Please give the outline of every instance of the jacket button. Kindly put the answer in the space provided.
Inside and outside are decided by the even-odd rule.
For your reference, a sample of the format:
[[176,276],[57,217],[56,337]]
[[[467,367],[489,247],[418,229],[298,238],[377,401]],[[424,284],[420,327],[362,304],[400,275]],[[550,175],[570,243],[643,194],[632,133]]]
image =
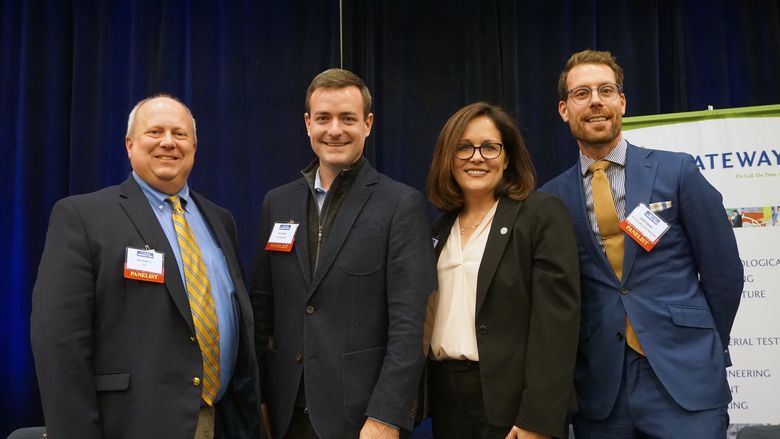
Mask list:
[[480,325],[478,329],[479,334],[484,335],[488,333],[488,329],[486,325]]
[[627,288],[622,288],[621,290],[621,294],[625,295],[629,293],[630,290]]
[[624,338],[624,336],[622,332],[617,332],[616,334],[616,338],[618,341],[622,341]]
[[295,355],[295,359],[296,363],[301,363],[303,359],[303,355],[300,353],[296,353]]
[[196,377],[194,377],[192,381],[194,386],[199,386],[201,382],[200,378]]
[[306,314],[312,315],[315,311],[315,307],[311,305],[307,305],[305,309]]

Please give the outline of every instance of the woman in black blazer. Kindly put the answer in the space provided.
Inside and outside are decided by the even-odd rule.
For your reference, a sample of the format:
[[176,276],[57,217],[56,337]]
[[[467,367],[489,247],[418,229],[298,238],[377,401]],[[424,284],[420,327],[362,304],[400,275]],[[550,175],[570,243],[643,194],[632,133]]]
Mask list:
[[567,411],[573,398],[573,377],[579,321],[579,277],[577,249],[573,228],[563,203],[555,196],[534,192],[535,176],[530,157],[514,121],[501,108],[485,103],[475,103],[458,110],[445,124],[438,138],[428,179],[428,194],[432,203],[446,213],[434,224],[434,240],[438,262],[439,290],[430,298],[425,350],[429,357],[428,381],[434,437],[441,438],[545,438],[565,435]]

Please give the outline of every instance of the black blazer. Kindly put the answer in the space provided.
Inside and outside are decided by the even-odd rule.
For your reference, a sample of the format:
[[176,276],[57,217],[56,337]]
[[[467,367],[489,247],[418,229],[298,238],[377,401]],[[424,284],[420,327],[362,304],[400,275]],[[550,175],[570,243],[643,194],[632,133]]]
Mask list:
[[[193,378],[202,376],[201,352],[196,342],[189,304],[176,259],[147,199],[131,175],[124,183],[89,194],[68,197],[56,203],[52,212],[45,246],[33,292],[31,327],[32,344],[47,429],[51,438],[193,438],[201,404],[201,387],[194,385]],[[226,393],[216,407],[217,438],[254,438],[260,435],[259,396],[251,307],[238,261],[235,225],[230,212],[191,192],[225,258],[234,287],[239,309],[239,348],[235,371]],[[142,248],[146,245],[164,253],[165,282],[161,284],[124,279],[123,268],[126,247]]]
[[[580,302],[578,258],[575,236],[566,208],[557,197],[533,191],[524,201],[515,201],[505,197],[500,198],[478,273],[475,322],[484,405],[489,422],[495,425],[515,425],[524,429],[555,436],[563,436],[573,390],[573,374],[577,346]],[[434,228],[437,259],[445,245],[459,210],[443,215]]]

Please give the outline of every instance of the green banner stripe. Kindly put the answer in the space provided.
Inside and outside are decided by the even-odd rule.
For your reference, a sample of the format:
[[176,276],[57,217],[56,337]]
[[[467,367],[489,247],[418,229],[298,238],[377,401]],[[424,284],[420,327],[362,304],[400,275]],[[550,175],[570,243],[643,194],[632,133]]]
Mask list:
[[692,122],[705,120],[729,118],[735,118],[780,117],[780,104],[773,105],[745,107],[716,110],[710,110],[642,116],[627,117],[623,119],[622,130],[628,130],[679,123]]

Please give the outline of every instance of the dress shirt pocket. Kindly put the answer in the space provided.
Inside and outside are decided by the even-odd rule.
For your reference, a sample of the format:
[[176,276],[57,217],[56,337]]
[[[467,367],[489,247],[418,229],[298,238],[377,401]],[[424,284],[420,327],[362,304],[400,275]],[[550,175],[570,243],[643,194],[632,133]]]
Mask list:
[[702,307],[678,305],[668,305],[673,323],[678,326],[699,328],[714,329],[715,325],[714,320],[709,309]]
[[375,272],[381,267],[382,259],[382,250],[383,244],[380,238],[380,230],[378,226],[367,226],[363,227],[356,227],[351,230],[346,240],[337,257],[338,263],[342,270],[348,274],[360,276],[371,274]]
[[103,391],[115,391],[128,390],[130,383],[130,372],[108,372],[106,373],[100,373],[93,375],[93,379],[96,391],[100,392]]
[[380,372],[385,355],[385,345],[379,347],[348,353],[342,355],[342,382],[344,398],[344,408],[347,419],[355,425],[362,425],[366,419],[364,414]]

